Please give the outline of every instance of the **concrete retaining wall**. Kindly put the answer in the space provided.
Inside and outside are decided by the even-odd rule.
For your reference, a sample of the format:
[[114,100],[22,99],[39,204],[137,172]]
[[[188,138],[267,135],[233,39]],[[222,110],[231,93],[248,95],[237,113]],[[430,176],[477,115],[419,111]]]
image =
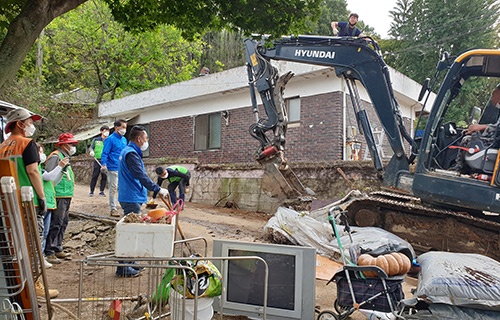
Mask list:
[[[279,206],[285,200],[284,196],[275,197],[262,189],[264,172],[258,164],[210,165],[198,166],[191,163],[183,163],[191,172],[191,191],[187,196],[186,201],[208,204],[218,206],[232,206],[240,209],[270,213],[274,213]],[[315,191],[317,200],[328,202],[329,200],[342,198],[349,190],[356,189],[366,192],[377,190],[380,186],[380,182],[377,178],[371,162],[363,161],[338,161],[329,163],[299,163],[292,166],[293,170],[304,185]],[[92,169],[92,158],[82,156],[71,160],[77,181],[84,184],[90,184]],[[156,183],[156,176],[153,170],[160,164],[169,165],[159,159],[146,159],[145,164],[149,175]]]

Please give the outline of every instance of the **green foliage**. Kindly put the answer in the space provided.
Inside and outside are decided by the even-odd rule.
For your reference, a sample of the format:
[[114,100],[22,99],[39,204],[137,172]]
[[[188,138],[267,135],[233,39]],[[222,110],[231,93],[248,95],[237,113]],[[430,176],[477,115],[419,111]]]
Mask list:
[[204,43],[200,66],[208,67],[213,72],[217,72],[241,66],[245,64],[245,54],[243,44],[244,37],[243,32],[223,30],[221,31],[211,31],[206,33],[203,37],[203,41]]
[[494,29],[499,13],[499,7],[494,0],[449,0],[444,2],[427,0],[398,0],[395,9],[391,11],[394,20],[391,26],[390,34],[398,41],[391,47],[394,58],[392,66],[408,76],[420,82],[433,73],[441,49],[456,55],[472,48],[490,48],[494,46],[497,38]]
[[128,94],[139,92],[189,79],[197,72],[202,41],[193,39],[190,43],[183,39],[180,31],[171,26],[161,25],[139,34],[133,34],[124,30],[120,24],[114,21],[108,8],[101,1],[88,1],[87,3],[56,19],[47,27],[44,42],[45,55],[44,72],[45,80],[50,87],[62,91],[66,91],[80,87],[93,88],[96,93],[96,104],[106,98],[104,94],[109,93],[108,100],[126,93]]
[[451,103],[445,117],[445,122],[451,121],[456,123],[458,127],[466,128],[470,123],[470,119],[471,111],[475,105],[483,110],[490,103],[491,93],[496,84],[494,80],[482,78],[473,78],[465,82],[459,94]]
[[[26,0],[2,0],[2,3],[0,5],[0,35],[5,34],[8,27],[10,23],[19,13]],[[3,39],[3,35],[1,38],[0,39]]]
[[299,33],[306,29],[306,18],[317,16],[320,0],[277,0],[263,1],[259,0],[229,1],[224,0],[198,1],[188,0],[184,1],[164,0],[106,0],[116,20],[124,25],[127,30],[139,32],[154,28],[162,24],[174,25],[183,31],[184,36],[191,38],[208,30],[220,30],[224,28],[235,30],[241,30],[248,36],[250,33],[280,35],[292,33]]

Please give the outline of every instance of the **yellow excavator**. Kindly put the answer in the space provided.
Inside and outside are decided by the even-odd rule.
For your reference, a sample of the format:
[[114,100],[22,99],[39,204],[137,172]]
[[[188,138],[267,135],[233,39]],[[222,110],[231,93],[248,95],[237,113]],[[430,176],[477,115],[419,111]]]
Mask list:
[[[465,151],[465,160],[470,170],[470,174],[461,174],[451,170],[465,130],[449,120],[448,114],[455,106],[467,82],[488,79],[488,83],[500,83],[500,50],[481,49],[471,50],[456,57],[444,53],[438,65],[436,74],[446,71],[427,119],[423,133],[418,142],[406,131],[398,103],[395,99],[388,68],[383,59],[378,44],[369,37],[289,36],[273,41],[246,39],[245,44],[248,76],[253,110],[257,121],[250,126],[250,134],[261,143],[256,153],[256,160],[261,163],[289,198],[310,197],[314,193],[304,186],[290,168],[284,156],[288,121],[283,96],[284,87],[291,77],[291,73],[279,75],[277,69],[271,64],[271,60],[283,60],[316,65],[334,67],[336,75],[345,79],[360,131],[364,136],[375,168],[383,178],[384,191],[375,192],[347,204],[349,224],[361,226],[377,226],[394,233],[409,241],[419,251],[437,250],[480,253],[500,260],[500,176],[498,150],[500,146],[500,127],[498,135],[491,144],[476,144]],[[385,167],[379,155],[367,112],[362,108],[357,86],[358,82],[364,87],[368,94],[393,151],[393,156]],[[499,108],[489,104],[481,113],[478,123],[495,123],[499,115]],[[425,80],[419,100],[429,94],[437,81]],[[260,117],[257,101],[257,93],[260,97],[266,116]],[[414,162],[416,170],[409,170]],[[411,150],[405,147],[405,143],[410,144]]]

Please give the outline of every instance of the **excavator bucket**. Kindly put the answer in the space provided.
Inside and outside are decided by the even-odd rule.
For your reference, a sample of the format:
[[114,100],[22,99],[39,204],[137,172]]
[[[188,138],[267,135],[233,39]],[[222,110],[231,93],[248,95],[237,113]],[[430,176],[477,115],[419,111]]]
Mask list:
[[316,194],[310,189],[305,187],[300,181],[291,168],[287,165],[284,166],[272,161],[261,162],[266,173],[264,176],[262,183],[262,189],[273,197],[277,197],[284,194],[289,199],[309,196],[313,196]]

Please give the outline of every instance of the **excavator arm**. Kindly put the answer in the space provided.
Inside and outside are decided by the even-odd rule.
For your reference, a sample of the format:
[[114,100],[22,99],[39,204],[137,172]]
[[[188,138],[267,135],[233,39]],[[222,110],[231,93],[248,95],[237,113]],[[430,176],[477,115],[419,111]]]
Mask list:
[[[409,163],[415,158],[406,156],[403,138],[415,147],[414,142],[404,127],[400,109],[393,92],[388,68],[381,56],[378,44],[370,38],[300,36],[296,37],[284,37],[274,42],[271,47],[267,47],[265,41],[245,39],[246,58],[252,106],[256,121],[250,128],[250,134],[261,143],[256,155],[256,160],[263,164],[277,165],[276,175],[281,174],[290,184],[293,192],[286,193],[290,196],[310,194],[301,184],[294,181],[297,177],[289,178],[290,170],[284,156],[286,138],[287,118],[283,95],[284,86],[291,77],[290,73],[279,77],[276,67],[271,64],[271,60],[282,60],[334,67],[337,76],[345,78],[360,131],[364,134],[375,168],[384,174],[384,183],[388,186],[396,186],[399,173],[409,171]],[[357,81],[363,85],[368,93],[394,154],[385,171],[378,153],[376,144],[366,112],[361,106],[361,101],[356,85]],[[267,118],[260,118],[257,102],[256,91],[260,95]]]

